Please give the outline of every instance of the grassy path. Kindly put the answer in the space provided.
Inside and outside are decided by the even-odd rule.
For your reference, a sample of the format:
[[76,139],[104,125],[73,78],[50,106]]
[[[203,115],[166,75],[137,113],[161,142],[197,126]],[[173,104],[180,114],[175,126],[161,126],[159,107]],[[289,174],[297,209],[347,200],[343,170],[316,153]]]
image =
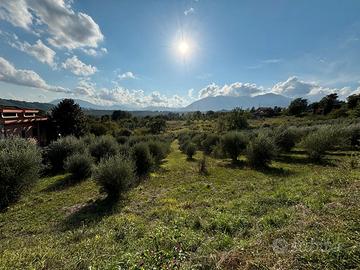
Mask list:
[[[337,157],[339,166],[327,167],[310,164],[298,153],[285,158],[283,162],[274,162],[272,171],[260,172],[245,168],[235,168],[228,165],[228,161],[208,159],[209,176],[199,175],[197,161],[187,161],[174,141],[170,154],[159,171],[151,175],[150,179],[130,191],[119,204],[110,209],[100,204],[98,187],[90,180],[74,186],[59,185],[67,176],[60,176],[42,179],[27,196],[4,213],[0,213],[0,269],[90,269],[161,269],[351,269],[360,264],[359,233],[359,210],[360,170],[349,170],[343,157]],[[196,159],[201,158],[198,152]]]

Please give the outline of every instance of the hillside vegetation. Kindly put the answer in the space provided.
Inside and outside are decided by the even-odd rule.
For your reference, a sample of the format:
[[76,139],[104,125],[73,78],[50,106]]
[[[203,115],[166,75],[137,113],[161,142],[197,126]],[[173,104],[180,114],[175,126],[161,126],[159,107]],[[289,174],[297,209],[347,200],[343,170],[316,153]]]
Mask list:
[[299,149],[283,156],[268,169],[254,170],[238,164],[233,166],[228,160],[207,159],[208,174],[198,174],[198,161],[201,157],[199,151],[190,162],[179,150],[177,140],[171,144],[171,152],[157,171],[152,173],[149,179],[127,192],[119,203],[111,205],[104,203],[103,196],[93,181],[86,181],[71,185],[66,184],[67,175],[60,175],[41,179],[32,190],[0,216],[0,269],[7,269],[307,269],[356,269],[360,263],[359,235],[359,208],[360,169],[351,169],[351,159],[346,152],[329,153],[327,164],[312,164]]

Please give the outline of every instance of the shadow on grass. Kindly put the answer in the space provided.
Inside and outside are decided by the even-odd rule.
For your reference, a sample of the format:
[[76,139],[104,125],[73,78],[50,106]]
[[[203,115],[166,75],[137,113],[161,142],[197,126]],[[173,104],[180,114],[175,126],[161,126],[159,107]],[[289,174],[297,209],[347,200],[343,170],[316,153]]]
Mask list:
[[103,198],[100,198],[93,202],[87,203],[83,205],[78,209],[74,205],[75,210],[66,217],[64,221],[60,223],[60,230],[64,231],[76,229],[84,225],[95,224],[101,221],[105,217],[110,215],[114,213],[118,210],[117,206],[119,202],[119,200],[110,199],[107,197]]
[[63,178],[62,178],[51,184],[42,190],[42,192],[51,192],[64,190],[72,186],[75,186],[81,183],[83,181],[75,180],[73,179],[71,175],[68,175]]
[[258,168],[253,168],[257,171],[267,175],[276,176],[284,176],[282,177],[292,176],[296,174],[296,173],[290,170],[281,168],[273,167],[260,167]]
[[197,160],[193,157],[189,158],[191,157],[187,157],[186,160],[186,161],[191,162],[196,162]]
[[246,162],[243,160],[237,160],[236,162],[232,161],[224,163],[220,163],[219,166],[226,168],[235,169],[242,169],[246,166]]
[[279,155],[275,160],[283,163],[292,164],[312,165],[329,166],[333,167],[335,166],[337,165],[333,162],[336,160],[325,159],[319,160],[312,160],[310,159],[306,156],[298,156],[288,155],[284,154],[286,155]]

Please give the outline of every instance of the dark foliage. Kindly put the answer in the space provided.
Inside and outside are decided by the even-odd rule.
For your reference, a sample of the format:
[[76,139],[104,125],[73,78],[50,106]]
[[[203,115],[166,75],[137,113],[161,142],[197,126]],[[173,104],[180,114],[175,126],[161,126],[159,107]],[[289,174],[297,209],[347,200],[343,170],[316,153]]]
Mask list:
[[0,209],[4,209],[10,204],[16,202],[24,192],[28,190],[34,182],[38,179],[41,167],[41,154],[39,148],[33,143],[23,139],[17,138],[6,139],[0,140]]
[[98,162],[103,158],[105,158],[116,155],[118,152],[118,145],[115,139],[111,136],[102,136],[97,138],[96,138],[93,143],[89,146],[89,151],[90,153],[96,160]]
[[51,110],[51,120],[54,124],[58,133],[59,133],[63,136],[73,135],[77,137],[85,134],[87,130],[86,118],[84,113],[78,104],[77,104],[71,99],[64,99],[57,105]]
[[229,113],[226,118],[227,125],[227,129],[230,130],[237,130],[246,129],[248,126],[247,117],[245,111],[239,108],[236,108]]
[[223,147],[225,153],[231,158],[234,163],[237,161],[238,157],[243,150],[245,150],[248,142],[248,138],[243,134],[238,132],[230,132],[226,134],[221,138],[221,143]]
[[295,98],[290,104],[288,108],[288,113],[291,115],[295,115],[297,116],[303,113],[307,110],[308,105],[308,101],[306,99],[300,98]]
[[90,177],[92,172],[93,162],[93,160],[91,156],[87,154],[81,153],[76,153],[65,160],[64,168],[66,172],[71,173],[71,180],[75,181],[75,182],[83,180]]
[[192,159],[194,154],[195,154],[197,149],[196,150],[196,145],[193,143],[191,142],[187,144],[185,148],[185,152],[188,158],[188,159]]
[[53,141],[45,150],[44,156],[44,160],[49,163],[50,167],[50,171],[55,174],[56,173],[62,172],[64,167],[64,163],[67,158],[75,153],[81,153],[85,152],[85,145],[83,141],[76,138],[72,136],[61,138],[56,141]]
[[152,168],[154,161],[152,156],[150,152],[148,144],[144,142],[141,142],[134,145],[131,150],[131,155],[132,159],[134,162],[137,175],[145,175],[149,173]]
[[274,142],[270,139],[270,137],[265,134],[261,133],[256,137],[252,140],[250,142],[246,150],[246,155],[248,162],[251,167],[258,168],[263,168],[267,167],[276,154],[276,150],[274,146]]
[[134,182],[135,177],[134,174],[134,166],[132,162],[122,156],[118,155],[108,159],[103,159],[99,164],[95,170],[93,176],[95,180],[101,187],[102,191],[108,193],[108,199],[113,200],[118,200],[122,192],[126,191]]
[[204,140],[202,142],[202,147],[204,151],[205,154],[211,154],[211,151],[212,153],[214,147],[218,144],[220,140],[220,136],[215,134],[208,134]]

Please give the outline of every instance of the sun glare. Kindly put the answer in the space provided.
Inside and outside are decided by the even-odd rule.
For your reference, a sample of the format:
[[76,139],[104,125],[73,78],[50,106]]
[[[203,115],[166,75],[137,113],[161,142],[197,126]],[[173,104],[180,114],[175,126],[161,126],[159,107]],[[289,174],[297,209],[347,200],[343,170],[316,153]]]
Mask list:
[[178,45],[178,51],[179,51],[181,55],[186,56],[189,52],[189,48],[190,50],[189,44],[185,41],[181,41]]

